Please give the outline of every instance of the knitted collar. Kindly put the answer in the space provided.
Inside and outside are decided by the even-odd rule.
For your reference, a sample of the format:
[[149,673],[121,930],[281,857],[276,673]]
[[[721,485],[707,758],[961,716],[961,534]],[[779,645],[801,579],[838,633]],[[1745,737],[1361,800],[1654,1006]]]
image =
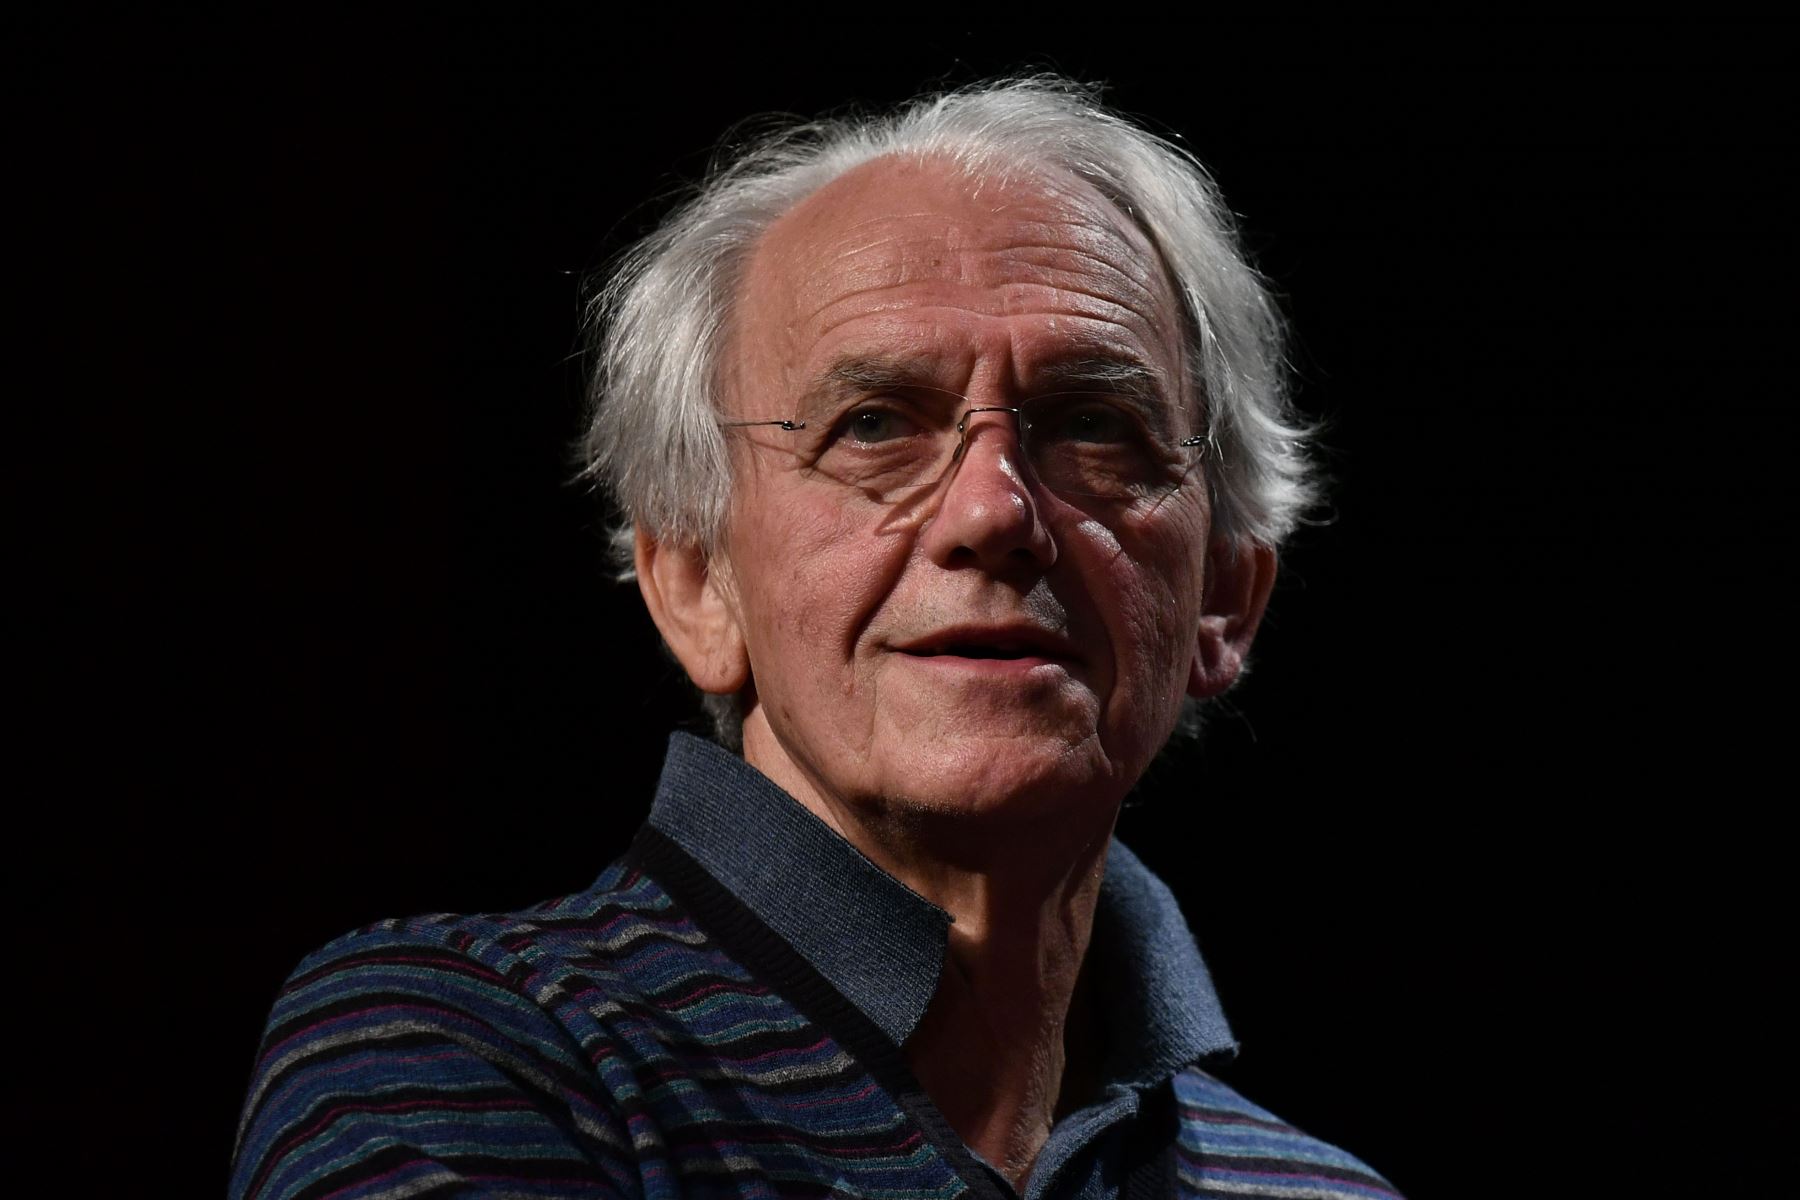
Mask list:
[[[897,1045],[905,1044],[932,998],[943,965],[951,916],[885,872],[746,761],[710,742],[678,732],[671,737],[649,824],[671,839],[787,942]],[[1189,1062],[1236,1049],[1210,978],[1172,894],[1117,840],[1111,843],[1097,905],[1091,954],[1101,955],[1103,1021],[1108,1031],[1106,1077],[1114,1083],[1141,1086],[1158,1081]]]

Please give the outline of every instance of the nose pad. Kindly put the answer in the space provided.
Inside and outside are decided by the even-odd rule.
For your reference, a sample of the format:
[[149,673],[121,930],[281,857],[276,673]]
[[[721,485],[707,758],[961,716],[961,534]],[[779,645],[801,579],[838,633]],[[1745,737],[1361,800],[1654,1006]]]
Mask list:
[[[950,476],[954,477],[979,430],[991,422],[976,422],[972,419],[981,414],[1000,413],[1009,414],[1013,417],[1014,449],[1013,459],[1015,466],[1029,472],[1031,468],[1026,442],[1023,410],[1011,407],[992,406],[969,408],[958,422],[959,441],[950,461]],[[1025,479],[1018,479],[1020,486],[1027,486]]]
[[[950,566],[973,559],[990,570],[1015,569],[1024,562],[1043,570],[1056,560],[1056,547],[1040,511],[1023,439],[1022,415],[1017,409],[1002,407],[971,408],[959,423],[959,443],[937,491],[935,511],[925,531],[926,548],[941,565]],[[972,418],[988,413],[1012,413],[1015,433],[1008,444],[1004,435],[988,427],[1000,424],[998,417],[979,422]],[[992,455],[994,462],[974,462]],[[998,436],[1003,440],[997,447],[992,440]]]

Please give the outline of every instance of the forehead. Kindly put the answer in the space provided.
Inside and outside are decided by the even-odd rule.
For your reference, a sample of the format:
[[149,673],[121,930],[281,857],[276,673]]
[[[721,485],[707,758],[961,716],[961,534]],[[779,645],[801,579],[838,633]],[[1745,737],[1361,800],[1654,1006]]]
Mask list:
[[[945,163],[888,158],[854,169],[811,196],[771,226],[754,253],[740,294],[728,375],[733,393],[799,386],[843,360],[904,354],[936,366],[945,376],[944,386],[961,390],[992,374],[995,382],[1028,385],[1035,370],[1083,357],[1134,361],[1179,387],[1181,349],[1179,308],[1161,258],[1144,233],[1090,184],[1066,173],[1044,170],[1004,178],[967,172]],[[742,402],[768,403],[773,397],[744,395]]]

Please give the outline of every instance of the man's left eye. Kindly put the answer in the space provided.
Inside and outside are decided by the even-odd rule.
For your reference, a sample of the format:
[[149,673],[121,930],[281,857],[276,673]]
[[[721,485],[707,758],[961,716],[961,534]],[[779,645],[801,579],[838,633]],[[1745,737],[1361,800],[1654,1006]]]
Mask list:
[[1081,443],[1114,444],[1130,440],[1135,434],[1129,419],[1117,409],[1105,404],[1090,403],[1068,409],[1049,422],[1049,428],[1042,431],[1060,439]]

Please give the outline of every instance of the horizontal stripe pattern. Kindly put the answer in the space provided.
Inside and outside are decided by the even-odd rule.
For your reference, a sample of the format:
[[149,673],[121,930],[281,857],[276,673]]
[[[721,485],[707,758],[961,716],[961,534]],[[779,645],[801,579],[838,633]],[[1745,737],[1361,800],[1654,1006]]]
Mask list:
[[[651,876],[626,861],[609,868],[592,889],[514,915],[460,917],[446,914],[377,923],[334,941],[299,964],[273,1007],[240,1123],[230,1191],[235,1200],[366,1200],[457,1195],[631,1198],[841,1196],[888,1200],[943,1200],[992,1192],[991,1180],[971,1186],[911,1110],[896,1102],[853,1047],[813,1021],[723,950]],[[1355,1160],[1300,1134],[1195,1069],[1175,1076],[1181,1131],[1176,1173],[1179,1190],[1193,1196],[1393,1196],[1391,1188]]]
[[1250,1102],[1223,1083],[1194,1066],[1176,1074],[1173,1081],[1179,1117],[1179,1135],[1176,1158],[1178,1191],[1189,1197],[1280,1197],[1295,1200],[1396,1200],[1398,1194],[1388,1182],[1354,1157],[1297,1129]]
[[239,1131],[230,1195],[265,1200],[342,1200],[446,1194],[658,1197],[819,1195],[822,1179],[848,1194],[902,1200],[949,1200],[967,1187],[849,1052],[721,951],[646,874],[617,863],[587,892],[506,917],[440,915],[371,924],[310,955],[290,977],[271,1013]]

